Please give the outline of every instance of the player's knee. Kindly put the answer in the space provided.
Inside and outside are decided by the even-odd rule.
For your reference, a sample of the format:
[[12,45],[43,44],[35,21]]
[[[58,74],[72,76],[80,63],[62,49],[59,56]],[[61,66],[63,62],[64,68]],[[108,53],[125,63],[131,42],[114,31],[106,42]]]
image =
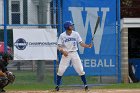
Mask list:
[[64,72],[63,69],[59,69],[57,75],[62,76]]
[[57,75],[62,76],[63,74],[64,73],[58,72]]
[[81,76],[86,74],[84,73],[86,72],[82,71],[78,73],[80,77]]

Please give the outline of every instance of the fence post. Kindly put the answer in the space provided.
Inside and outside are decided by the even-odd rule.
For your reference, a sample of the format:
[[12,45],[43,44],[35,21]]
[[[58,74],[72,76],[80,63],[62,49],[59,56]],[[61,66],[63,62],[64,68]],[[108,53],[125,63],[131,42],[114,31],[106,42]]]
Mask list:
[[4,2],[4,52],[7,52],[7,2],[6,1],[8,0],[3,0]]
[[57,75],[56,70],[57,66],[56,61],[55,59],[54,62],[54,84],[56,84],[56,81],[57,78],[56,75],[57,77],[56,73]]
[[121,19],[120,14],[120,0],[117,0],[116,4],[117,2],[117,11],[118,9],[117,14],[117,16],[118,20],[117,18],[118,23],[117,21],[118,25],[117,23],[118,31],[118,83],[121,83],[121,50],[120,52],[121,48],[120,41],[121,43],[120,34],[120,29],[121,31],[120,26],[121,26],[120,21],[120,17]]

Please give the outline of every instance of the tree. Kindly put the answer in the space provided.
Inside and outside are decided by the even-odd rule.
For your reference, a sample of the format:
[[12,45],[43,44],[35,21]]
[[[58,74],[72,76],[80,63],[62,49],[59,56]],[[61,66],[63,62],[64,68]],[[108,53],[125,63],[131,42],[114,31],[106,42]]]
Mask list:
[[122,18],[126,17],[125,18],[129,17],[133,18],[134,17],[140,17],[140,12],[139,14],[140,10],[140,0],[121,0],[121,18]]

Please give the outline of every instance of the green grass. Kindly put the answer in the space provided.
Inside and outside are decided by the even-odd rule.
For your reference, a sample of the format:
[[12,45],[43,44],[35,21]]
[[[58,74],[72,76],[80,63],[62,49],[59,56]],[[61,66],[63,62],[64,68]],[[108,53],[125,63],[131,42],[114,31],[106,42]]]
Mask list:
[[118,84],[112,84],[105,86],[97,86],[93,88],[97,89],[140,89],[140,83],[129,83],[127,84],[122,83]]
[[54,88],[53,76],[51,74],[47,76],[46,74],[45,77],[44,81],[40,82],[37,81],[36,72],[28,71],[17,71],[15,72],[14,73],[16,77],[15,82],[13,84],[9,84],[6,88],[6,89],[11,90],[45,90]]
[[[44,81],[43,82],[39,82],[37,81],[36,72],[30,71],[15,71],[13,72],[16,76],[16,79],[14,83],[13,84],[9,84],[6,88],[6,90],[47,90],[54,89],[55,85],[54,84],[53,78],[54,80],[53,73],[48,71],[47,70]],[[123,83],[119,84],[112,84],[104,86],[93,86],[93,89],[139,89],[140,87],[140,83],[136,83],[126,84]],[[63,84],[64,86],[62,87],[65,87],[65,85],[84,84],[81,81],[80,77],[78,76],[66,76],[61,80],[63,80]],[[99,83],[96,81],[98,81],[96,77],[87,77],[88,83],[89,84],[95,84]]]
[[[55,85],[54,84],[54,80],[53,73],[48,71],[49,72],[46,72],[45,78],[43,82],[39,82],[37,81],[36,72],[30,71],[14,71],[13,73],[15,74],[16,78],[14,83],[7,86],[6,89],[11,90],[43,90],[54,89]],[[66,76],[62,78],[64,87],[66,85],[82,84],[84,84],[81,81],[80,77],[78,76]],[[93,81],[91,82],[96,82],[96,78],[94,77],[87,77],[87,78],[90,82]]]
[[[63,77],[62,81],[63,79],[63,85],[68,85],[81,84],[82,86],[83,82],[82,83],[81,78],[78,76],[67,76]],[[88,84],[94,84],[98,82],[96,81],[98,81],[96,77],[87,76],[87,78],[86,76]]]

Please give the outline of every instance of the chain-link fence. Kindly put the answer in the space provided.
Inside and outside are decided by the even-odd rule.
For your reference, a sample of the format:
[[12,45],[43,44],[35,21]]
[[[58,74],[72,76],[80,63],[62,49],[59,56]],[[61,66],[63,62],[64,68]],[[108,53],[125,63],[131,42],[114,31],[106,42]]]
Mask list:
[[[5,0],[5,3],[3,2],[4,0],[1,0],[0,1],[0,41],[4,41],[5,36],[4,35],[4,31],[7,31],[7,45],[13,48],[13,29],[25,29],[23,28],[29,29],[44,28],[46,29],[53,28],[57,29],[58,33],[57,31],[58,37],[62,30],[62,1],[64,0]],[[13,61],[11,60],[8,66],[8,69],[13,72],[14,72],[17,78],[14,84],[17,85],[22,85],[27,84],[32,85],[39,81],[45,81],[43,82],[39,82],[42,83],[47,84],[51,86],[52,85],[53,87],[54,83],[54,80],[53,80],[56,73],[53,72],[57,70],[58,69],[54,69],[54,66],[58,67],[58,62],[56,63],[52,61],[44,60],[39,61],[29,60],[28,61],[22,60],[23,61],[19,60]],[[69,84],[67,85],[74,84],[82,84],[82,83],[79,77],[78,79],[77,76],[66,76],[65,75],[63,84]],[[102,78],[102,76],[95,76],[97,77],[92,76],[88,76],[87,79],[89,84],[98,83],[103,83]],[[117,81],[115,76],[111,77],[111,80],[105,80],[103,81],[115,82]],[[106,43],[105,49],[106,47],[106,50],[110,50]],[[6,26],[6,29],[4,29],[4,26]],[[103,78],[106,79],[108,79],[108,77]],[[4,4],[7,6],[5,7],[4,8]],[[4,24],[4,19],[6,20]],[[36,37],[39,38],[41,37]]]
[[[60,31],[61,25],[61,21],[60,14],[61,16],[60,10],[61,12],[60,6],[60,2],[57,1],[59,0],[0,0],[0,41],[4,43],[4,39],[7,38],[7,45],[11,47],[13,50],[13,29],[26,29],[24,28],[31,30],[29,29],[43,28],[47,29],[54,28]],[[23,84],[22,79],[26,82],[24,83],[33,84],[39,81],[44,81],[43,83],[54,85],[53,78],[54,68],[53,64],[54,65],[53,61],[49,61],[43,60],[39,61],[27,60],[29,61],[21,60],[10,60],[10,62],[8,66],[8,70],[13,72],[16,76],[17,78],[14,84],[18,84],[18,82],[22,82],[19,84],[22,85]],[[4,31],[8,32],[7,33],[7,36],[4,36]],[[27,83],[26,80],[26,76],[27,74],[30,78],[27,79]],[[5,29],[4,30],[4,25],[7,28]],[[4,20],[6,20],[5,24],[4,21]],[[42,37],[37,37],[40,38]],[[5,8],[5,12],[4,10]]]

